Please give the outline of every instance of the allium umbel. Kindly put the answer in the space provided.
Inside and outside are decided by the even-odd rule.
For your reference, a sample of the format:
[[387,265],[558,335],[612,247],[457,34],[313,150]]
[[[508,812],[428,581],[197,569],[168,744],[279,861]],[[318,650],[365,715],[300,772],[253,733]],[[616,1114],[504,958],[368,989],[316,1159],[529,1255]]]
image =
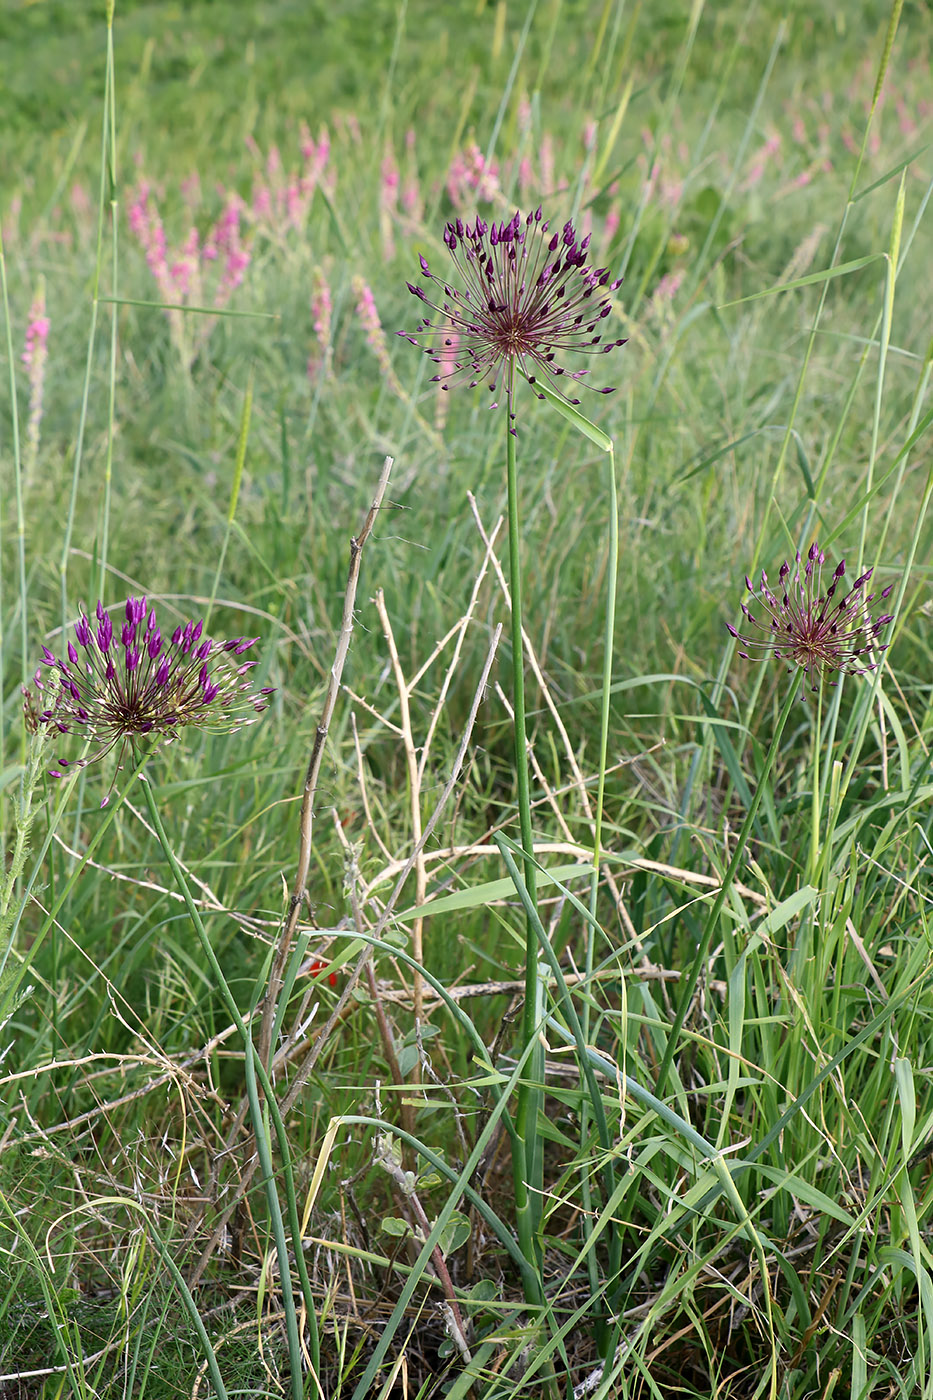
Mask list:
[[190,621],[175,628],[170,640],[164,638],[146,597],[129,597],[125,604],[119,632],[101,602],[97,602],[95,626],[83,611],[74,627],[76,642],[67,642],[67,660],[58,659],[46,646],[42,648],[42,663],[50,672],[43,684],[41,668],[35,672],[35,685],[48,706],[37,714],[37,722],[63,734],[78,734],[98,747],[88,757],[73,761],[60,759],[50,776],[61,777],[69,767],[82,767],[103,757],[116,746],[137,748],[141,741],[171,743],[187,725],[211,732],[232,732],[255,721],[267,707],[272,688],[253,691],[248,675],[257,662],[240,659],[259,639],[239,637],[221,643],[203,635],[203,623]]
[[[434,301],[421,288],[408,283],[411,293],[438,315],[435,321],[426,316],[414,334],[398,333],[425,352],[442,370],[432,378],[444,388],[466,382],[471,388],[485,382],[495,397],[503,384],[512,414],[515,366],[533,387],[539,376],[566,402],[576,405],[581,401],[561,391],[560,379],[582,380],[589,370],[566,371],[556,358],[565,352],[606,353],[625,343],[623,339],[603,341],[600,325],[612,312],[607,295],[618,288],[622,279],[613,281],[605,268],[591,269],[586,264],[588,237],[578,241],[572,223],[566,223],[561,233],[548,234],[549,224],[540,208],[524,217],[517,211],[507,223],[489,225],[478,216],[472,226],[458,219],[445,225],[444,241],[456,267],[460,286],[455,286],[431,272],[424,256],[420,257],[422,275],[433,285]],[[460,335],[457,358],[451,364],[443,353],[452,347],[451,330]],[[611,387],[596,392],[612,393]]]
[[[780,567],[778,595],[770,591],[764,570],[757,591],[746,575],[746,587],[763,611],[764,619],[759,621],[744,602],[740,609],[758,635],[745,636],[727,622],[729,633],[750,650],[738,652],[744,659],[761,659],[770,653],[786,663],[791,674],[796,667],[802,669],[815,693],[822,679],[838,685],[831,677],[837,673],[861,674],[875,669],[887,644],[876,642],[881,630],[894,619],[886,614],[873,621],[868,610],[876,595],[863,592],[874,570],[864,572],[838,602],[834,601],[846,568],[843,559],[836,568],[824,595],[821,591],[821,571],[826,557],[814,542],[803,561],[798,551],[793,569],[786,561]],[[891,583],[877,597],[887,599],[894,587]]]

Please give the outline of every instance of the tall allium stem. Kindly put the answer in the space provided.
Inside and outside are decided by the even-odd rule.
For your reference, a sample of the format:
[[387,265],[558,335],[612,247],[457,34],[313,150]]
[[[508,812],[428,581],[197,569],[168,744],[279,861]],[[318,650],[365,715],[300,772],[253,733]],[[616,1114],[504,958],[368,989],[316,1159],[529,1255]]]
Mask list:
[[819,863],[820,845],[821,794],[820,789],[820,752],[822,737],[822,709],[823,689],[822,678],[817,690],[817,701],[812,758],[812,778],[813,784],[810,856],[807,877],[808,883],[815,883]]
[[[536,868],[534,860],[525,710],[522,623],[522,583],[515,437],[510,417],[507,422],[508,531],[511,603],[514,733],[519,815],[525,882],[532,903],[536,906]],[[542,1045],[536,1046],[528,1059],[526,1073],[519,1085],[515,1124],[520,1150],[513,1149],[513,1169],[519,1237],[522,1249],[529,1261],[539,1261],[538,1227],[540,1222],[543,1182],[543,1156],[536,1125],[543,1097],[544,1054]],[[525,987],[521,1045],[526,1048],[539,1033],[537,937],[530,917],[526,919],[525,954]]]
[[[609,536],[606,608],[605,614],[597,794],[593,833],[593,854],[589,906],[590,917],[586,937],[585,971],[588,985],[594,969],[597,922],[597,910],[611,702],[619,543],[618,497],[613,446],[610,441],[608,453],[609,501]],[[621,1230],[614,1229],[609,1232],[610,1276],[617,1276],[621,1258]],[[597,1326],[597,1338],[600,1354],[605,1357],[612,1343],[612,1330],[602,1318]],[[580,1141],[587,1141],[590,1117],[588,1098],[583,1094],[580,1107]],[[597,1259],[593,1250],[588,1253],[589,1278],[594,1297],[599,1284]],[[582,1033],[584,1041],[589,1045],[591,1000],[585,997],[582,1008]],[[592,1210],[589,1178],[584,1174],[582,1182],[584,1210]]]
[[278,1260],[288,1341],[293,1400],[304,1400],[302,1351],[290,1274],[288,1245],[259,1089],[260,1082],[282,1157],[290,1227],[306,1308],[313,1364],[316,1374],[319,1368],[319,1346],[314,1305],[301,1244],[301,1231],[287,1139],[272,1087],[265,1070],[254,1049],[251,1033],[243,1019],[209,939],[184,874],[166,834],[148,777],[143,771],[140,775],[151,822],[184,901],[203,952],[210,966],[228,1013],[240,1036],[244,1047],[244,1069],[247,1093]]

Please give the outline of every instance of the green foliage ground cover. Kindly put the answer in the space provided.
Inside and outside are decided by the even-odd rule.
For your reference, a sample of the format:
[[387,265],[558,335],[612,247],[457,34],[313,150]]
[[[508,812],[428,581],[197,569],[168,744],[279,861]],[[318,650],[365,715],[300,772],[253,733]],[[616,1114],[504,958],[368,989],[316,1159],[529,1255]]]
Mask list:
[[[503,420],[468,390],[441,395],[422,356],[396,337],[417,315],[406,286],[423,251],[437,267],[444,219],[540,203],[584,224],[603,263],[625,273],[610,322],[629,343],[596,367],[613,398],[584,397],[583,407],[614,438],[621,536],[603,882],[592,976],[551,991],[548,1043],[543,1331],[531,1321],[513,1256],[427,1158],[404,1156],[430,1222],[458,1207],[444,1245],[454,1289],[469,1320],[473,1394],[536,1393],[527,1338],[589,1395],[923,1395],[933,1387],[929,1234],[929,29],[910,6],[887,54],[889,11],[794,7],[117,4],[108,88],[106,23],[94,7],[35,4],[0,16],[10,63],[11,117],[0,134],[6,354],[16,375],[1,430],[2,837],[16,881],[4,890],[0,1384],[13,1394],[189,1395],[205,1363],[205,1346],[153,1240],[178,1261],[231,1394],[288,1391],[287,1340],[264,1198],[257,1178],[209,1248],[253,1145],[236,1114],[244,1097],[244,1054],[132,786],[76,879],[76,864],[106,820],[99,809],[114,765],[89,767],[64,800],[62,783],[37,783],[27,857],[17,865],[32,760],[20,704],[44,643],[59,650],[79,604],[146,591],[173,621],[209,613],[211,631],[261,635],[261,680],[277,690],[264,721],[236,736],[174,744],[151,768],[175,849],[202,899],[202,917],[240,1009],[260,998],[295,867],[298,805],[342,613],[348,562],[385,454],[395,459],[386,505],[366,546],[350,658],[328,738],[308,885],[305,965],[280,1026],[282,1100],[451,774],[504,597],[478,525],[488,532],[505,506]],[[363,979],[286,1118],[300,1208],[315,1182],[305,1252],[320,1319],[324,1395],[466,1392],[463,1358],[449,1338],[440,1283],[421,1266],[406,1314],[383,1330],[421,1247],[381,1132],[357,1123],[326,1131],[340,1114],[406,1126],[458,1176],[513,1071],[523,922],[491,829],[517,835],[504,642],[456,787],[426,850],[426,972],[446,988],[469,985],[459,1018],[433,996],[419,1040],[412,1028],[410,948],[415,918],[390,920],[373,964],[396,1064],[377,1033],[372,990]],[[606,455],[528,394],[518,439],[527,633],[545,681],[529,678],[539,859],[584,903],[543,890],[542,913],[565,978],[585,966],[608,544]],[[816,535],[853,578],[861,564],[898,602],[886,666],[791,712],[774,768],[761,779],[789,684],[780,664],[752,667],[734,655],[725,622],[737,621],[744,572],[777,564]],[[655,1084],[696,942],[759,782],[765,783],[749,851],[720,919],[663,1096],[677,1123],[623,1089]],[[513,1228],[508,1140],[493,1138],[470,1184],[508,1234]],[[565,1048],[569,986],[598,1062],[612,1147],[599,1144],[585,1090],[585,1057]],[[40,296],[49,322],[47,370],[37,439],[28,373],[20,362]],[[391,626],[417,754],[431,735],[415,801]],[[336,959],[336,987],[306,959]],[[415,874],[397,912],[420,903]]]

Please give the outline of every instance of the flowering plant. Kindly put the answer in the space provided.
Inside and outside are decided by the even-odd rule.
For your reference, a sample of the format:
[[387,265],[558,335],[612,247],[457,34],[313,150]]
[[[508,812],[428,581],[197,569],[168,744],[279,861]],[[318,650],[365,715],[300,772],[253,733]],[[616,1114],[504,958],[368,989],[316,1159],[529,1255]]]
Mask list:
[[[164,638],[153,607],[148,606],[146,597],[130,597],[125,602],[119,634],[101,600],[97,602],[95,627],[83,610],[74,626],[76,643],[68,640],[65,660],[58,658],[47,646],[42,648],[42,663],[51,673],[44,683],[40,667],[33,678],[38,693],[47,692],[47,707],[39,710],[27,695],[27,707],[35,709],[35,722],[63,734],[80,733],[98,747],[89,756],[71,761],[61,758],[50,776],[61,777],[64,770],[97,761],[117,746],[137,750],[143,738],[170,743],[187,725],[214,732],[232,732],[255,721],[267,707],[271,687],[254,691],[247,675],[257,662],[239,660],[259,639],[238,637],[219,643],[204,635],[202,621],[189,621],[176,627],[169,640]],[[50,687],[53,675],[58,687]]]

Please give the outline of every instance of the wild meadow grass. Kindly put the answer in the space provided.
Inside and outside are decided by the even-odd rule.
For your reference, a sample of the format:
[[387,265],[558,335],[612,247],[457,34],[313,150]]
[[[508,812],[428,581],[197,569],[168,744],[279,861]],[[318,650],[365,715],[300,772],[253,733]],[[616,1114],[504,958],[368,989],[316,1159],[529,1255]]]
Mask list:
[[[0,447],[0,1087],[0,1396],[584,1397],[933,1396],[930,816],[930,129],[929,36],[919,12],[619,5],[335,6],[312,22],[301,6],[64,7],[51,0],[0,19],[19,102],[0,137],[4,386]],[[504,224],[541,206],[556,230],[569,221],[615,279],[605,336],[628,343],[595,362],[577,412],[517,380],[515,438],[485,388],[440,387],[463,345],[440,346],[438,367],[395,334],[417,335],[419,256],[453,286],[445,223]],[[140,701],[157,751],[103,671],[53,705],[65,668],[106,654],[112,627],[124,679],[217,639],[166,718],[168,671]],[[780,611],[816,540],[854,640]],[[207,725],[226,695],[221,641],[249,639],[254,723],[231,735]],[[774,656],[762,607],[761,570],[792,655]]]

